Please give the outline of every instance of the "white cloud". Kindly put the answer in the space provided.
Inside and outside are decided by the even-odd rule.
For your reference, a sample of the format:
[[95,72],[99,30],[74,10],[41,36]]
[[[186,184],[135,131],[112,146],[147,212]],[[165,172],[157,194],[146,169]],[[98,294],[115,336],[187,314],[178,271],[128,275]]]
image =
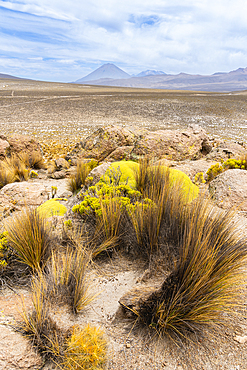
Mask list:
[[184,72],[209,74],[218,71],[226,71],[247,66],[247,2],[243,0],[228,1],[230,0],[191,0],[186,1],[176,0],[172,2],[166,0],[126,0],[121,2],[116,0],[69,1],[55,0],[15,0],[11,1],[0,1],[0,22],[2,29],[0,36],[1,51],[0,56],[21,61],[18,65],[21,73],[9,63],[8,74],[13,71],[19,75],[36,73],[33,78],[69,81],[77,79],[90,72],[104,62],[112,62],[130,73],[136,73],[144,69],[158,69],[170,73]]

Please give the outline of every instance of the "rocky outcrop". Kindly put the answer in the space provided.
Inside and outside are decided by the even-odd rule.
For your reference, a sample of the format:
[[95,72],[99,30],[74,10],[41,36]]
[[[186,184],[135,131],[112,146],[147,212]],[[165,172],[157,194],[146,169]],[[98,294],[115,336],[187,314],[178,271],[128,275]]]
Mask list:
[[126,128],[118,126],[109,126],[105,128],[100,128],[91,135],[84,140],[76,144],[76,145],[72,152],[67,155],[65,159],[69,160],[73,163],[77,158],[92,158],[101,161],[105,159],[108,156],[115,150],[120,147],[129,146],[133,146],[136,142],[143,134],[138,130]]
[[5,217],[9,216],[11,212],[20,211],[23,207],[28,206],[37,207],[52,197],[52,193],[56,193],[54,197],[61,198],[65,198],[73,194],[67,190],[67,180],[52,180],[37,180],[28,182],[24,182],[12,183],[5,186],[0,190],[0,216]]
[[130,155],[140,157],[138,156],[151,155],[160,158],[166,158],[174,160],[197,159],[209,153],[212,148],[205,131],[199,125],[194,125],[187,130],[181,132],[177,130],[160,130],[149,133],[139,140],[132,152]]
[[234,158],[237,159],[243,156],[247,153],[247,150],[244,145],[238,144],[240,143],[228,142],[220,142],[214,147],[206,157],[209,160],[221,161],[221,159],[225,161],[230,158]]
[[15,134],[15,135],[9,137],[3,136],[5,135],[0,135],[0,160],[2,160],[6,157],[8,157],[12,154],[25,153],[29,154],[32,152],[36,152],[41,155],[42,155],[42,151],[40,146],[38,142],[33,138],[29,136]]
[[230,169],[218,175],[215,179],[210,182],[209,187],[209,191],[218,206],[224,209],[228,209],[238,207],[238,211],[243,211],[247,213],[247,171],[238,169]]
[[83,141],[77,144],[71,153],[66,156],[66,160],[70,160],[72,164],[79,158],[94,158],[100,161],[106,160],[109,161],[125,159],[138,159],[140,156],[149,155],[159,158],[165,158],[177,160],[188,159],[197,159],[209,153],[212,148],[208,137],[203,129],[197,125],[193,125],[187,130],[181,132],[177,130],[162,130],[150,132],[116,126],[111,126],[99,129],[94,133]]

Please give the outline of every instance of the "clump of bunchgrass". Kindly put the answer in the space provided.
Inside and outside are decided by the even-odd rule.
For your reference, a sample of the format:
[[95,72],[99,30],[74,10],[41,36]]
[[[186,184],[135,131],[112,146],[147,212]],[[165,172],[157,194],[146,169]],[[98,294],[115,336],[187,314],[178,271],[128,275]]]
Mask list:
[[85,181],[88,175],[91,170],[89,165],[86,163],[82,161],[78,161],[77,164],[75,173],[71,174],[70,178],[68,180],[67,186],[69,191],[70,191],[74,194],[81,190],[81,188],[84,184],[85,186]]
[[191,331],[199,331],[204,325],[216,325],[224,322],[225,318],[224,313],[234,314],[235,309],[239,304],[239,293],[244,281],[241,269],[246,260],[247,254],[246,241],[233,219],[231,212],[215,211],[214,207],[207,201],[203,199],[196,199],[187,209],[183,230],[179,242],[179,258],[175,268],[162,284],[161,288],[155,291],[147,298],[141,301],[137,313],[140,321],[151,328],[155,329],[158,334],[164,334],[171,333],[177,336],[182,336]]
[[83,328],[78,327],[74,327],[71,335],[67,341],[66,345],[65,356],[65,360],[63,364],[64,368],[68,370],[78,370],[82,369],[89,370],[102,370],[105,366],[106,362],[107,350],[107,341],[104,334],[103,330],[99,328],[92,326],[88,324],[88,325]]
[[13,249],[18,259],[23,263],[29,266],[34,271],[39,271],[41,267],[43,267],[51,254],[51,244],[52,240],[50,227],[46,220],[34,209],[26,208],[13,217],[6,225],[7,236],[9,244]]
[[68,248],[66,250],[62,255],[57,253],[52,255],[48,269],[47,280],[49,283],[49,294],[51,298],[57,302],[61,300],[69,305],[74,313],[77,313],[81,311],[94,299],[94,295],[89,291],[90,287],[90,281],[88,275],[88,266],[91,259],[89,253],[84,250],[80,245],[76,249]]
[[23,302],[22,322],[16,325],[16,329],[21,332],[23,336],[27,337],[38,350],[45,358],[51,358],[56,360],[62,356],[62,352],[66,338],[66,333],[64,333],[60,330],[55,322],[50,315],[51,307],[49,299],[47,281],[45,275],[40,271],[36,277],[34,277],[31,286],[31,295],[33,307],[32,312],[28,312]]

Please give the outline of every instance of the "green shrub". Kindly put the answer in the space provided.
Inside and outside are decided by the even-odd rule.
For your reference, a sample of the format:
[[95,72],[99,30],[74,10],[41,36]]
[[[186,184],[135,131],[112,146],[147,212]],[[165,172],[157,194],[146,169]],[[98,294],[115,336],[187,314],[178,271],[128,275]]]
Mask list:
[[7,265],[9,249],[8,246],[7,233],[6,231],[0,234],[0,270],[4,269]]
[[117,185],[124,184],[128,185],[133,188],[137,187],[136,186],[136,182],[135,180],[134,171],[137,169],[138,165],[136,162],[130,161],[116,161],[118,162],[113,162],[106,172],[102,179],[102,181],[108,184]]
[[62,216],[67,212],[67,208],[62,204],[59,202],[59,198],[55,199],[51,199],[45,202],[39,206],[37,207],[37,211],[42,217],[47,218],[54,216]]

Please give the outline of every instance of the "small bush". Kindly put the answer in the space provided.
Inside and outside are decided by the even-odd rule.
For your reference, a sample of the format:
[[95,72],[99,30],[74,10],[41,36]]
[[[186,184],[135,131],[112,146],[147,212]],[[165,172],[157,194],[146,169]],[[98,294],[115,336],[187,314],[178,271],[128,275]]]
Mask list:
[[67,342],[67,347],[65,351],[65,360],[63,365],[65,369],[70,370],[78,370],[82,369],[89,370],[102,370],[106,362],[107,346],[107,340],[105,339],[104,332],[99,328],[94,327],[88,324],[87,326],[83,328],[75,327],[70,337]]
[[8,233],[8,241],[20,261],[30,267],[35,271],[39,271],[40,269],[46,262],[50,256],[51,250],[51,233],[50,228],[45,219],[35,210],[26,208],[19,214],[14,216],[12,220],[6,224],[6,229]]
[[59,199],[51,199],[41,204],[38,208],[37,206],[37,211],[42,217],[47,218],[54,216],[62,216],[67,212],[67,208],[62,204],[59,201]]

